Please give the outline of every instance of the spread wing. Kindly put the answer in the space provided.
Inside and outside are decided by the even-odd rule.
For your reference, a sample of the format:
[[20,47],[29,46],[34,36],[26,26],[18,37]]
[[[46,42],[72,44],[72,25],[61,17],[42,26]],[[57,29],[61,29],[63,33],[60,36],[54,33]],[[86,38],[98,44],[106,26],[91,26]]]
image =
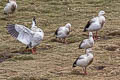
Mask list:
[[10,34],[18,40],[24,44],[26,44],[26,45],[30,44],[31,41],[33,36],[33,32],[28,28],[22,25],[14,24],[9,24],[8,26],[7,24],[7,29]]

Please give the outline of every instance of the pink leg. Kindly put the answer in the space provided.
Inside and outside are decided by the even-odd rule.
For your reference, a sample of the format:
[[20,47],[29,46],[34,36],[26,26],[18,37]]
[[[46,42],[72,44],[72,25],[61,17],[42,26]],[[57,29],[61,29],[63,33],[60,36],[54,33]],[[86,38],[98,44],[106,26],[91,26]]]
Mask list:
[[34,48],[32,48],[32,54],[35,54],[36,50],[35,52]]
[[86,66],[85,69],[84,74],[87,75]]
[[67,44],[66,38],[64,38],[64,43]]
[[33,49],[36,53],[36,47],[35,47]]
[[93,39],[96,40],[95,33],[93,33]]
[[84,76],[85,75],[87,75],[86,68],[87,67],[83,67]]
[[98,39],[97,32],[96,30],[96,41]]
[[63,38],[60,38],[60,42],[64,43],[63,42]]

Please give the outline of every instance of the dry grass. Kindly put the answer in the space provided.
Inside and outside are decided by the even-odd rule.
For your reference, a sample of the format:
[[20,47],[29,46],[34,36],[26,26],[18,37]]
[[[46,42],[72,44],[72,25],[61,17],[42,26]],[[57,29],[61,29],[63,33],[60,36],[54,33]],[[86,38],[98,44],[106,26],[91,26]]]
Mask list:
[[[0,64],[0,80],[68,80],[102,80],[119,80],[120,74],[120,38],[119,40],[120,34],[119,29],[120,21],[120,10],[119,8],[120,4],[120,0],[17,0],[18,6],[17,12],[9,17],[10,18],[4,18],[6,17],[3,13],[3,9],[7,1],[8,0],[2,0],[0,3],[0,29],[0,52],[1,54],[5,53],[14,55],[9,61],[9,59],[1,63]],[[76,67],[73,71],[72,66],[72,64],[74,61],[79,55],[84,53],[84,50],[79,50],[78,47],[79,44],[82,39],[87,38],[87,33],[82,32],[83,28],[89,19],[97,15],[97,14],[100,10],[104,10],[106,13],[105,18],[106,16],[106,23],[104,27],[99,33],[100,37],[101,37],[100,40],[96,41],[94,48],[93,47],[94,53],[94,62],[89,66],[88,71],[88,75],[84,76],[85,75],[81,75],[82,71],[82,69],[78,67]],[[6,25],[11,23],[14,24],[14,23],[21,24],[25,25],[30,28],[33,16],[36,16],[37,20],[37,25],[44,30],[45,34],[45,36],[43,42],[38,46],[37,53],[36,55],[28,54],[22,54],[16,55],[16,53],[11,53],[17,51],[18,51],[25,48],[25,45],[22,44],[9,35],[6,29]],[[69,44],[65,44],[61,43],[55,41],[54,33],[58,26],[62,26],[66,24],[68,22],[72,24],[72,31],[68,39]],[[105,68],[101,69],[98,68],[102,66]]]

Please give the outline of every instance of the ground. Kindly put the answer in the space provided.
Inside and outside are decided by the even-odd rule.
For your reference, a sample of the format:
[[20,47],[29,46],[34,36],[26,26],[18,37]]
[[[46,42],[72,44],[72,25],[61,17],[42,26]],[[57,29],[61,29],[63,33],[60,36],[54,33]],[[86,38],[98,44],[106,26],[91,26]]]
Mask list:
[[[120,10],[119,8],[120,4],[120,0],[17,0],[18,7],[16,12],[15,13],[8,16],[4,15],[3,12],[4,7],[7,2],[7,0],[0,0],[0,55],[0,80],[67,80],[65,79],[72,80],[119,80],[120,74],[120,26],[119,28],[120,22]],[[100,37],[96,42],[95,40],[95,44],[93,48],[94,60],[92,64],[87,68],[88,74],[89,75],[82,75],[83,72],[81,67],[72,68],[72,65],[75,60],[79,55],[84,54],[84,49],[78,49],[80,42],[84,39],[88,37],[88,33],[87,32],[83,32],[84,27],[89,19],[90,19],[97,15],[100,10],[104,10],[106,12],[105,16],[106,18],[106,22],[104,26],[99,32],[99,37]],[[37,26],[38,26],[42,29],[43,29],[45,34],[44,39],[38,47],[37,45],[37,54],[33,55],[34,54],[20,54],[22,51],[26,46],[18,41],[9,34],[8,33],[6,29],[6,25],[9,24],[20,24],[24,25],[29,28],[31,27],[31,21],[34,16],[36,17],[37,22]],[[64,26],[68,22],[72,24],[72,31],[67,39],[68,43],[68,44],[61,43],[56,41],[55,38],[54,33],[56,29],[60,26]]]

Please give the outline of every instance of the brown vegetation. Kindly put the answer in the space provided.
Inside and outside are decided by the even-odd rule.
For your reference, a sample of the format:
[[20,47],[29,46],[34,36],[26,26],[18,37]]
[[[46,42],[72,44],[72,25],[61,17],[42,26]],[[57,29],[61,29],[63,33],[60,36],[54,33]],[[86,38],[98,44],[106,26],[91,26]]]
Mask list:
[[[0,3],[0,56],[0,60],[2,59],[4,61],[0,61],[0,80],[68,80],[119,80],[120,74],[120,41],[119,36],[120,38],[120,31],[119,33],[120,27],[120,10],[119,8],[120,4],[120,0],[17,0],[18,6],[18,8],[14,15],[10,15],[8,18],[7,16],[3,14],[3,9],[7,1],[8,0],[2,0]],[[101,31],[100,29],[99,35],[100,39],[95,42],[95,46],[93,47],[94,59],[93,63],[88,67],[88,75],[85,76],[80,73],[82,73],[82,69],[80,67],[72,68],[72,65],[74,61],[79,55],[84,54],[84,50],[77,49],[81,40],[88,37],[88,33],[82,32],[84,27],[89,19],[93,17],[93,16],[97,16],[97,14],[100,10],[104,10],[106,12],[105,17],[106,17],[106,21],[105,25]],[[19,54],[19,51],[23,50],[26,46],[18,41],[17,41],[12,37],[8,33],[5,27],[6,27],[7,24],[21,24],[25,25],[30,28],[32,23],[31,23],[33,16],[36,16],[37,20],[37,25],[44,30],[45,36],[43,41],[37,48],[37,53],[36,55],[30,54]],[[56,42],[54,34],[55,30],[60,26],[64,25],[68,22],[72,24],[72,31],[67,39],[67,40],[69,44],[65,44],[57,42]]]

